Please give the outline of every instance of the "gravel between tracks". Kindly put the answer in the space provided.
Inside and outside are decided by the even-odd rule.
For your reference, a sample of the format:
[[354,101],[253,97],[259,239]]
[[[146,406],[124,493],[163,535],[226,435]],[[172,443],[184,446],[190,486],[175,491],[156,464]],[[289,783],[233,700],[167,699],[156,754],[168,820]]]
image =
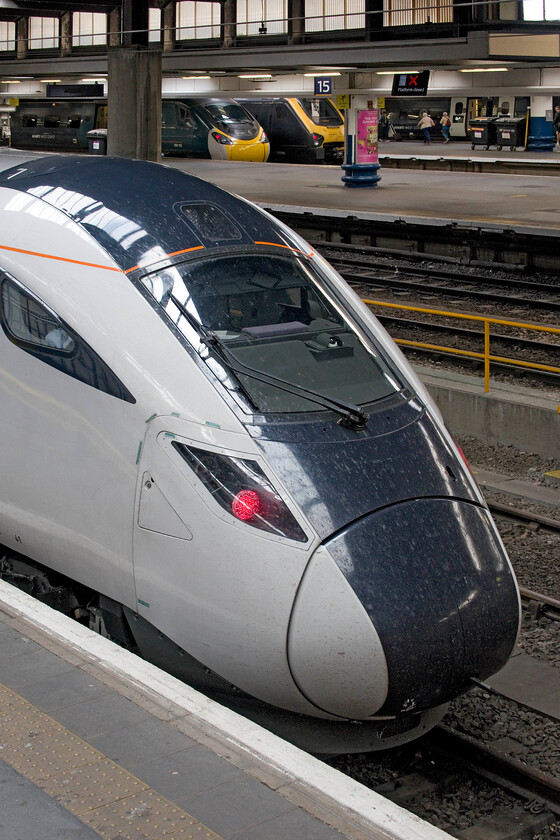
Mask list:
[[[515,746],[515,757],[560,780],[560,723],[524,710],[511,701],[476,688],[452,703],[444,723],[488,744],[508,738]],[[496,517],[497,524],[521,586],[545,593],[560,598],[560,535],[538,528],[534,530],[523,523]],[[560,468],[559,462],[503,445],[492,446],[470,437],[461,437],[458,441],[472,466],[517,478],[539,487],[553,484],[544,473]],[[542,619],[523,625],[518,646],[524,652],[554,667],[560,668],[560,623]],[[501,494],[485,488],[486,500],[507,504],[552,518],[560,518],[560,482],[558,482],[558,507],[538,504],[522,498]],[[464,815],[459,804],[462,798],[456,790],[453,800],[459,808],[459,823],[447,811],[449,830],[464,823]],[[537,836],[543,840],[560,837],[560,823],[554,823]],[[466,809],[472,808],[473,792],[465,789]]]

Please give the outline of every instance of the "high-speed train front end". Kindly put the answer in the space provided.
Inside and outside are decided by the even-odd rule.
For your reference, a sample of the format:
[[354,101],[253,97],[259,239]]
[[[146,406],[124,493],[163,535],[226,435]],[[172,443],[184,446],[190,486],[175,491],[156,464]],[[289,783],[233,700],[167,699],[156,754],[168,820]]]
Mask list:
[[1,436],[0,540],[13,552],[0,573],[8,580],[31,578],[27,557],[39,567],[43,593],[64,583],[73,593],[66,604],[112,637],[316,751],[384,748],[415,738],[440,719],[447,701],[504,666],[515,644],[519,620],[518,592],[511,566],[484,501],[431,400],[401,354],[367,308],[333,269],[292,231],[255,206],[198,179],[159,165],[119,159],[51,156],[0,172]]

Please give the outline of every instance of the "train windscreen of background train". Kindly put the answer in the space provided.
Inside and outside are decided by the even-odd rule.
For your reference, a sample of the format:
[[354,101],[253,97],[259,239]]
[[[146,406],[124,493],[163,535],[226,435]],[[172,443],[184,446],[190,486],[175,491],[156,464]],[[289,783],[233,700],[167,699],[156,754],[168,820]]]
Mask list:
[[252,124],[254,121],[250,114],[246,110],[236,103],[228,103],[210,104],[204,104],[205,108],[217,122],[225,126],[234,125],[238,123],[248,123]]
[[316,125],[339,126],[343,123],[343,119],[331,101],[327,99],[318,99],[298,98],[298,102],[307,115]]

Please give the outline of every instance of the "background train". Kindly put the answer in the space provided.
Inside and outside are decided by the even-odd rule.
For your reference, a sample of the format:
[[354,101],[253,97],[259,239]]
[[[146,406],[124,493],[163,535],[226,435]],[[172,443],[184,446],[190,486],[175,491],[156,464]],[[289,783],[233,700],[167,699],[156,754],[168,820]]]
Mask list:
[[[270,152],[274,160],[305,163],[338,162],[342,160],[344,149],[344,117],[331,100],[308,97],[266,99],[253,97],[236,100],[217,96],[180,97],[162,101],[162,153],[169,155],[266,162]],[[11,120],[12,145],[16,148],[56,151],[88,151],[88,131],[107,128],[107,100],[22,100]]]
[[271,160],[301,163],[314,163],[318,162],[341,163],[344,155],[344,117],[330,98],[294,97],[260,97],[256,95],[250,95],[237,100],[248,109],[263,127],[271,142]]
[[260,124],[248,110],[235,101],[218,97],[206,97],[202,98],[183,98],[176,100],[162,100],[162,153],[167,154],[179,154],[191,157],[209,157],[214,159],[241,160],[264,162],[268,159],[270,148],[269,139]]
[[[181,154],[186,156],[264,162],[269,158],[269,141],[263,129],[250,113],[232,99],[220,97],[205,97],[196,99],[164,100],[162,104],[162,150],[164,154]],[[15,148],[57,151],[88,151],[88,131],[107,128],[107,104],[105,99],[81,100],[53,100],[22,100],[11,120],[11,143]]]
[[0,474],[1,576],[50,603],[314,751],[381,749],[416,738],[441,718],[448,700],[503,667],[515,644],[520,617],[518,592],[511,566],[480,491],[424,387],[366,305],[304,240],[259,208],[194,177],[154,163],[85,155],[49,156],[28,161],[7,152],[0,160]]
[[444,111],[448,113],[451,121],[450,134],[451,139],[470,140],[469,125],[471,120],[480,117],[526,117],[530,104],[530,96],[518,96],[498,95],[500,96],[472,97],[465,96],[447,97],[398,98],[386,97],[385,108],[398,139],[422,139],[422,130],[416,127],[421,113],[424,109],[432,116],[435,125],[431,132],[433,139],[441,138],[441,129],[439,121]]

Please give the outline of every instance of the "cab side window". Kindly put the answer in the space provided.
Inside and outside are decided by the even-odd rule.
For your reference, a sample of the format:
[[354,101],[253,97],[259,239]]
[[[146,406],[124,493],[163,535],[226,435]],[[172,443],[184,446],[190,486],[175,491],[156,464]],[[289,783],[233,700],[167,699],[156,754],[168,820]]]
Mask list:
[[0,272],[0,322],[5,334],[13,344],[48,365],[96,389],[133,404],[135,399],[118,378],[88,344],[84,341],[47,306],[16,280]]
[[74,350],[75,344],[74,340],[64,329],[56,316],[18,286],[6,279],[2,284],[1,293],[3,322],[8,335],[15,339],[43,349],[48,348],[70,353]]

